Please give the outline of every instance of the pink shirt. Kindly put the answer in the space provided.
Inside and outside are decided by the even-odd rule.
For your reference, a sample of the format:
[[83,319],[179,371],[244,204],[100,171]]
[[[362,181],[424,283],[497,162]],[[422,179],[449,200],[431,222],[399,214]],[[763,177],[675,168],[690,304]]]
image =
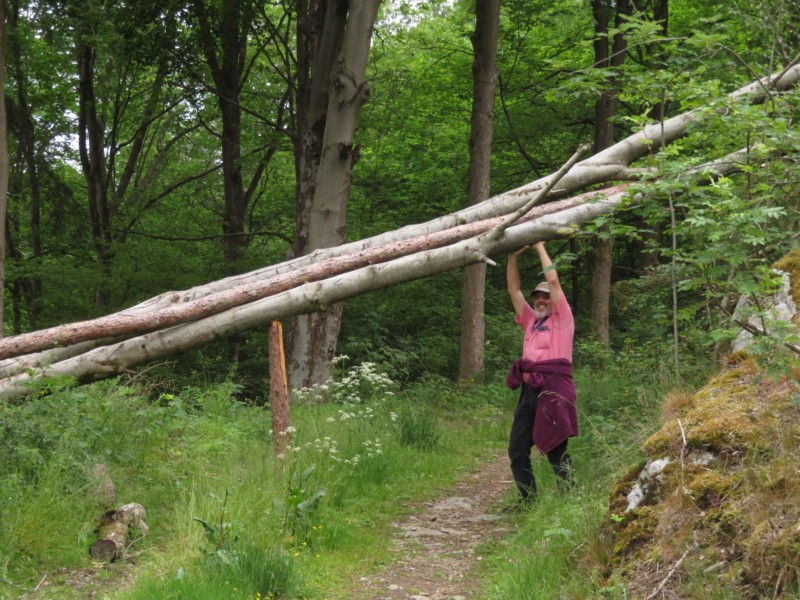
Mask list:
[[524,331],[522,358],[537,362],[542,360],[559,359],[565,359],[572,363],[572,359],[574,328],[574,318],[565,296],[562,292],[559,303],[545,320],[537,321],[533,310],[527,302],[524,307],[522,316],[516,319]]

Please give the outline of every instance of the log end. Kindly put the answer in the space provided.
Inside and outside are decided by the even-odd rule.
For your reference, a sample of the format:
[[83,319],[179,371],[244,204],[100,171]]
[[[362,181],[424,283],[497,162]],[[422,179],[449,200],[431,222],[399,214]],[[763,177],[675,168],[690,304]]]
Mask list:
[[94,542],[89,549],[90,556],[96,561],[109,562],[113,562],[117,557],[117,545],[112,541],[108,539],[101,539]]

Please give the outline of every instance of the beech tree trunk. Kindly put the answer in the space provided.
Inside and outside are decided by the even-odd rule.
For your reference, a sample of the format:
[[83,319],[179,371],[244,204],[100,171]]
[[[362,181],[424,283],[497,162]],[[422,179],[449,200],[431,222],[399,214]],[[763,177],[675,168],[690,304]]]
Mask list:
[[[609,339],[609,309],[612,273],[614,236],[594,236],[590,243],[591,247],[589,260],[590,278],[590,313],[593,331],[598,341],[607,346]],[[592,5],[595,24],[594,55],[596,69],[613,69],[623,64],[627,45],[624,35],[620,30],[613,36],[613,41],[609,39],[609,26],[612,15],[616,15],[615,24],[618,29],[623,23],[623,17],[630,14],[631,8],[629,0],[619,0],[614,4],[609,0],[593,0]],[[614,74],[612,74],[595,105],[595,127],[594,152],[597,153],[614,145],[614,126],[612,120],[616,113],[617,97]]]
[[[497,45],[499,25],[499,0],[475,0],[476,24],[472,40],[474,58],[472,70],[473,80],[473,94],[470,138],[469,142],[470,164],[468,179],[468,201],[470,205],[476,205],[488,198],[490,193],[491,153],[493,129],[494,99],[497,81]],[[465,268],[462,276],[461,331],[459,377],[460,381],[470,381],[482,376],[484,368],[485,325],[484,320],[485,286],[486,263],[479,263]]]
[[[314,128],[324,123],[317,167],[305,164],[309,172],[301,174],[305,194],[313,194],[310,204],[303,203],[298,223],[300,244],[297,250],[303,254],[342,244],[346,238],[346,210],[350,192],[352,170],[359,157],[359,148],[352,143],[359,112],[369,96],[369,87],[365,78],[371,40],[380,0],[332,0],[328,2],[317,59],[311,81],[308,118]],[[316,313],[300,316],[293,322],[289,360],[290,382],[292,390],[322,384],[330,376],[340,325],[342,306],[324,306]],[[303,158],[311,161],[316,154],[317,132],[311,131],[311,139],[303,144]],[[323,116],[318,112],[325,96],[328,102]]]

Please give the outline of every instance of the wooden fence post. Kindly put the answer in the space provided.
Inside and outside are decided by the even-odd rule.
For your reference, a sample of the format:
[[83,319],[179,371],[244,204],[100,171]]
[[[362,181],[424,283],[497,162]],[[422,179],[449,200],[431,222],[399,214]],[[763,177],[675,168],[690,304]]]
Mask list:
[[290,423],[290,410],[283,341],[282,328],[279,321],[272,321],[269,328],[269,348],[270,404],[274,449],[277,456],[282,456],[286,448],[291,445],[292,438],[289,431]]

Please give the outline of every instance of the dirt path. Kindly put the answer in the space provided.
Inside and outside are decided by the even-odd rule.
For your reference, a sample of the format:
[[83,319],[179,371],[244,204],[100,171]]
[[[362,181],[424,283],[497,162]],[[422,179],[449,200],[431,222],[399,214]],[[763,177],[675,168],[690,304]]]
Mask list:
[[480,470],[455,485],[440,497],[421,506],[417,512],[402,522],[395,524],[397,531],[394,543],[394,552],[400,557],[383,571],[373,576],[361,578],[362,588],[353,594],[352,599],[369,600],[472,600],[480,597],[480,583],[475,577],[481,557],[476,550],[479,546],[511,531],[507,518],[497,514],[498,502],[511,486],[508,458],[503,455],[481,465]]

